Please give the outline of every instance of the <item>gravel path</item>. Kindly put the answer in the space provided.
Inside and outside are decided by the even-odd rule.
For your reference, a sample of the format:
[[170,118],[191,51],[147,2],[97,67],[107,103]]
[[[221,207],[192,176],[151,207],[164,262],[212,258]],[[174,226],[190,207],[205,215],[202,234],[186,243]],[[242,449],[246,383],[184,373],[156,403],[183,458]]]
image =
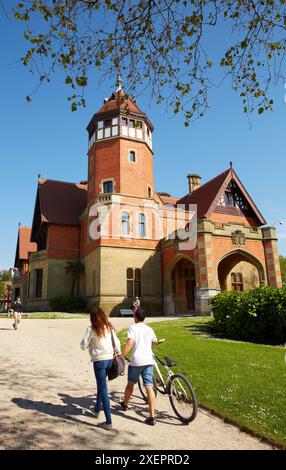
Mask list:
[[[12,321],[8,319],[0,319],[0,352],[1,356],[0,377],[1,394],[0,411],[0,449],[98,449],[102,450],[147,449],[181,449],[185,450],[208,449],[270,449],[269,446],[214,417],[205,412],[200,411],[196,420],[188,426],[184,426],[175,417],[167,398],[161,396],[157,401],[157,426],[148,428],[142,421],[149,413],[137,390],[127,413],[123,413],[119,408],[118,404],[125,386],[126,376],[109,383],[114,428],[111,432],[97,428],[97,420],[87,412],[94,399],[95,381],[87,352],[82,352],[79,347],[79,343],[89,322],[85,319],[65,320],[22,320],[21,327],[17,332],[12,329]],[[113,322],[117,329],[126,327],[132,319],[128,318],[115,318]]]

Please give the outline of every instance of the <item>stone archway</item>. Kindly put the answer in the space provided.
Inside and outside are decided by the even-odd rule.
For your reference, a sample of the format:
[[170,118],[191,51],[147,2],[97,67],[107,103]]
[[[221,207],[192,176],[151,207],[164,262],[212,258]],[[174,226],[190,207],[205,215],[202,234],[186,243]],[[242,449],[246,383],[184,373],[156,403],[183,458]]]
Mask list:
[[194,264],[188,257],[178,255],[169,265],[164,277],[164,308],[166,314],[183,314],[193,312],[195,308],[196,273]]
[[228,290],[229,291],[234,290],[239,291],[248,290],[265,285],[265,272],[262,263],[255,257],[251,254],[242,250],[235,250],[222,258],[218,265],[218,278],[220,287],[222,291]]

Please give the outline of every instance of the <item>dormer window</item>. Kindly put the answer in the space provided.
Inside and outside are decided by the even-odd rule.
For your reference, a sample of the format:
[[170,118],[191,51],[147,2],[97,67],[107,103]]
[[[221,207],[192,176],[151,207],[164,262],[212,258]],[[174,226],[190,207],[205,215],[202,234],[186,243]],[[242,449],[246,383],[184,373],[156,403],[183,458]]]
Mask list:
[[113,191],[113,181],[107,181],[103,182],[103,193],[112,193]]

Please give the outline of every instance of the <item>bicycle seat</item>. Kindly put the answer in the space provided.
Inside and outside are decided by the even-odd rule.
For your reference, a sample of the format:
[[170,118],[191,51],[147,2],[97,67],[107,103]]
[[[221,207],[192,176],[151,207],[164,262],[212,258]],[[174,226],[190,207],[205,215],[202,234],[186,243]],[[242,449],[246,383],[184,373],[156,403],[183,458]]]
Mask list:
[[168,367],[172,367],[177,365],[177,362],[166,356],[165,355],[164,359],[166,363],[166,364]]

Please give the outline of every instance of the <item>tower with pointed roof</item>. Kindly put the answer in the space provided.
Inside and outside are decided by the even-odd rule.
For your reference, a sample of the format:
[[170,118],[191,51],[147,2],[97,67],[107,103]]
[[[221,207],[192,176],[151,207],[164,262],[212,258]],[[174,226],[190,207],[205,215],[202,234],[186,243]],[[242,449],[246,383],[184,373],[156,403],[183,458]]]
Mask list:
[[152,139],[153,126],[146,114],[140,110],[135,101],[129,97],[122,89],[122,80],[118,74],[116,89],[109,98],[104,100],[104,104],[93,116],[87,127],[88,135],[88,198],[90,203],[97,195],[113,193],[134,196],[144,198],[153,196],[154,187]]

